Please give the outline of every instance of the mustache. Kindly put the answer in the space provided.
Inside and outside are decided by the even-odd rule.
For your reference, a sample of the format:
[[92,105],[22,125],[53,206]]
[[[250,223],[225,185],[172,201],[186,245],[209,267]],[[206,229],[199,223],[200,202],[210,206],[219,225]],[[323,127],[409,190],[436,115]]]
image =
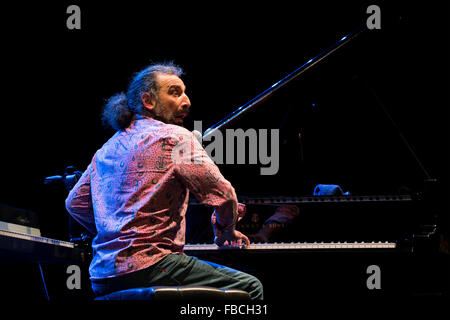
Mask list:
[[185,115],[186,118],[189,114],[189,109],[187,108],[185,108],[175,114],[175,116],[178,116]]

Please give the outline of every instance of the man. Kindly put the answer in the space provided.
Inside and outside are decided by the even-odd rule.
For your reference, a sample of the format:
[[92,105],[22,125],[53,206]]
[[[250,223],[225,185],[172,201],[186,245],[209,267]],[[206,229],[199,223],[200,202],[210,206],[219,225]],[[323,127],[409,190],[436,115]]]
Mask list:
[[164,285],[201,285],[222,288],[232,288],[248,291],[252,299],[263,299],[262,286],[258,279],[242,272],[187,256],[183,252],[185,237],[185,217],[190,191],[200,202],[213,206],[216,219],[214,223],[215,242],[219,245],[249,245],[249,239],[234,228],[240,213],[234,188],[223,176],[192,133],[182,127],[184,118],[188,115],[191,106],[184,83],[180,78],[183,70],[172,64],[154,64],[137,73],[130,83],[127,92],[120,93],[110,98],[104,108],[103,121],[118,131],[95,154],[89,166],[70,193],[66,201],[66,208],[75,219],[96,235],[92,243],[93,257],[89,270],[94,294],[101,295],[130,288]]

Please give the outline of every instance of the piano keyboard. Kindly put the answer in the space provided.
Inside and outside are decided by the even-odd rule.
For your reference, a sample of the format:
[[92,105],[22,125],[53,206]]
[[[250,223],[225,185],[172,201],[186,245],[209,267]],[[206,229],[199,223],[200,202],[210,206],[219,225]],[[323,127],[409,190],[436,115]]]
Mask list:
[[351,195],[347,196],[311,196],[289,197],[239,197],[239,202],[244,204],[263,205],[297,204],[324,203],[350,203],[373,202],[408,202],[413,200],[412,196],[408,195],[367,195],[355,196]]
[[[411,202],[415,199],[410,195],[344,195],[340,196],[280,196],[258,197],[238,196],[238,202],[248,205],[271,205],[294,204],[305,204],[328,203],[351,203],[384,202]],[[189,203],[191,205],[203,205],[193,198]]]
[[[332,242],[296,243],[256,243],[244,248],[220,248],[220,250],[293,250],[324,249],[395,249],[398,245],[393,242],[380,242]],[[215,244],[186,244],[184,247],[184,251],[194,252],[198,251],[219,250],[219,247]]]

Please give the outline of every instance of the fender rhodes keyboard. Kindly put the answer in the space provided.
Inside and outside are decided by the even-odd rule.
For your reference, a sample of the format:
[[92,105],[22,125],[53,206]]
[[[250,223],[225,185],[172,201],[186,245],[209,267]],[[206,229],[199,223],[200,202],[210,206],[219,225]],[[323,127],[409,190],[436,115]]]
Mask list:
[[65,262],[81,263],[86,260],[86,254],[84,250],[73,243],[64,241],[21,233],[4,230],[0,230],[0,262],[10,262],[18,260],[23,261],[23,260],[45,262]]

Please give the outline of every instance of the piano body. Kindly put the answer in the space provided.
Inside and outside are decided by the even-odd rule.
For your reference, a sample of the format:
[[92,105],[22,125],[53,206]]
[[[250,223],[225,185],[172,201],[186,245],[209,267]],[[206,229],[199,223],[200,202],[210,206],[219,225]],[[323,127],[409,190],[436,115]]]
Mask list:
[[[424,199],[408,195],[380,195],[376,196],[313,196],[291,197],[241,197],[239,202],[247,204],[246,216],[238,224],[237,229],[249,235],[260,230],[264,222],[274,211],[277,206],[286,204],[299,206],[300,214],[291,224],[280,226],[284,229],[266,243],[252,243],[248,248],[230,249],[220,249],[211,242],[213,235],[209,227],[210,208],[194,203],[189,210],[188,215],[186,254],[248,272],[258,277],[264,284],[267,299],[292,302],[301,297],[311,296],[322,297],[337,295],[360,296],[383,295],[387,296],[412,295],[441,290],[440,276],[445,273],[445,259],[437,254],[436,226],[423,224],[429,223],[428,214],[424,213]],[[383,284],[382,290],[369,290],[366,282],[369,276],[368,267],[376,265],[382,270]]]

